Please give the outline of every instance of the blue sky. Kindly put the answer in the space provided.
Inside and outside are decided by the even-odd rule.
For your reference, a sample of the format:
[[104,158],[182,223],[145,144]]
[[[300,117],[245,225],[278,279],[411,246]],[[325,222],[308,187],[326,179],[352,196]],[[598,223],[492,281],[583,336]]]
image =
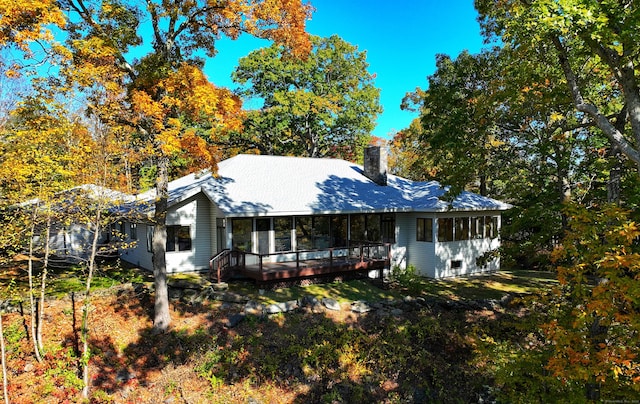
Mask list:
[[[357,47],[359,51],[366,51],[370,73],[376,73],[375,85],[381,89],[381,103],[385,111],[379,116],[373,135],[389,139],[394,132],[408,127],[415,114],[399,110],[403,96],[417,87],[427,88],[427,77],[435,71],[435,55],[441,53],[455,57],[465,49],[473,53],[479,52],[483,45],[473,0],[313,0],[312,5],[317,9],[306,27],[309,33],[325,37],[336,34]],[[218,42],[218,55],[206,63],[206,72],[212,82],[217,85],[233,88],[230,76],[239,59],[255,49],[270,45],[265,41],[244,36],[235,41],[223,39]]]

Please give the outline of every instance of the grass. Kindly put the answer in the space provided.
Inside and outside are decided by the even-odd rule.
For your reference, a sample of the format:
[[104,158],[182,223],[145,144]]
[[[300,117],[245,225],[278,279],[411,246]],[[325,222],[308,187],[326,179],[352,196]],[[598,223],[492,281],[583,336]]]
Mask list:
[[[549,272],[518,270],[502,270],[501,272],[459,278],[438,280],[416,277],[412,277],[391,290],[383,290],[369,282],[361,280],[311,285],[260,291],[252,282],[231,282],[230,291],[246,296],[260,303],[269,304],[299,299],[306,295],[310,295],[320,299],[330,297],[342,303],[359,300],[372,302],[390,299],[398,299],[405,295],[440,297],[451,299],[499,299],[506,294],[528,294],[551,287],[557,283],[554,273]],[[122,265],[116,262],[102,264],[93,276],[92,290],[105,289],[122,283],[133,282],[153,282],[152,275],[148,272]],[[58,297],[85,290],[86,268],[80,265],[50,270],[47,287],[47,296]],[[28,289],[26,262],[11,268],[0,269],[0,284],[12,286],[0,289],[0,299],[14,298],[27,295]],[[207,282],[204,274],[176,274],[170,278],[187,280],[197,283]],[[34,281],[39,288],[39,268],[35,267]]]
[[[47,277],[47,297],[61,297],[73,292],[84,291],[87,273],[87,267],[80,265],[50,268]],[[94,273],[91,286],[92,290],[105,289],[125,282],[144,282],[153,281],[152,276],[148,273],[135,268],[121,265],[118,261],[102,263]],[[29,288],[28,281],[27,262],[25,261],[6,268],[0,268],[0,286],[0,299],[14,299],[27,296]],[[34,288],[40,289],[41,263],[36,261],[34,265]]]
[[407,295],[430,297],[440,297],[454,300],[465,299],[500,299],[506,294],[529,294],[552,287],[557,283],[554,273],[549,272],[518,270],[505,270],[495,273],[438,280],[418,277],[414,277],[408,282],[390,290],[384,290],[377,287],[370,282],[359,280],[337,283],[319,284],[263,291],[261,295],[253,283],[230,283],[230,290],[249,297],[253,300],[267,304],[298,299],[306,295],[311,295],[318,298],[331,297],[340,302],[363,300],[371,302],[389,299],[397,299]]
[[421,295],[445,297],[451,299],[499,299],[506,294],[529,294],[552,287],[558,283],[554,273],[550,272],[519,270],[504,270],[494,273],[451,279],[436,280],[421,278],[416,280],[419,286],[413,284],[412,289],[419,289]]
[[399,298],[402,295],[397,291],[390,290],[390,291],[380,289],[369,282],[361,280],[351,280],[353,281],[308,285],[310,286],[296,286],[288,288],[283,288],[271,290],[266,290],[261,293],[251,284],[247,284],[240,288],[236,288],[232,283],[231,288],[233,290],[249,296],[258,302],[268,304],[300,299],[304,296],[313,296],[319,299],[326,298],[332,298],[340,302],[350,302],[359,300],[372,301],[379,301],[387,299]]

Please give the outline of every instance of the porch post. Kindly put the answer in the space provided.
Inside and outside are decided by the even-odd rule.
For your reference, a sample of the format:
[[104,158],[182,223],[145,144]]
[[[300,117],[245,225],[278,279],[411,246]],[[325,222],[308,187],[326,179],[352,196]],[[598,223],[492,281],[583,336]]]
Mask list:
[[329,250],[330,255],[329,259],[330,257],[330,269],[332,269],[333,265],[333,248],[332,246]]

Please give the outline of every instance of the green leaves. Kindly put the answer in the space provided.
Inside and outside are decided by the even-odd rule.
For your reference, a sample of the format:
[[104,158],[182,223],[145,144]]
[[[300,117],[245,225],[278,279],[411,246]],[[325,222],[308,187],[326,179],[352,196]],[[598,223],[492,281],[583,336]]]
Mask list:
[[331,156],[352,160],[360,156],[362,147],[368,143],[376,116],[381,110],[379,103],[379,90],[373,86],[373,75],[367,72],[366,54],[336,36],[328,38],[312,37],[313,50],[306,60],[297,60],[287,57],[282,47],[273,46],[255,51],[241,60],[233,76],[234,82],[244,85],[238,91],[242,96],[263,99],[264,105],[262,109],[251,114],[245,123],[245,148],[257,147],[262,153],[305,155],[315,157]]
[[[476,3],[485,35],[494,35],[501,39],[507,48],[513,49],[523,61],[541,64],[546,57],[547,63],[561,68],[566,83],[565,92],[570,95],[576,110],[586,117],[606,135],[611,143],[636,164],[640,164],[640,150],[637,146],[640,139],[640,95],[637,84],[638,79],[637,56],[640,46],[640,32],[637,28],[640,21],[640,9],[631,3],[615,1],[563,0],[535,0],[531,2],[479,0]],[[539,52],[540,48],[546,48],[544,55]]]

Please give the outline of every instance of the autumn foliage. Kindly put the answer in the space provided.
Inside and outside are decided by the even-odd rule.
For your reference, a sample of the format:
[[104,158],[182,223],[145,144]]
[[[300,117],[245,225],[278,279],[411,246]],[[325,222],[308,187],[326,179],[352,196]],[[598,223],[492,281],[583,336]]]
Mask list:
[[630,212],[614,206],[607,206],[602,209],[573,206],[567,209],[570,219],[570,229],[562,245],[554,253],[554,258],[558,264],[558,279],[561,285],[555,292],[559,299],[554,311],[554,319],[543,326],[544,333],[552,343],[552,352],[547,367],[554,376],[566,381],[579,381],[588,385],[593,384],[604,390],[627,392],[632,395],[640,392],[640,286],[640,258],[639,249],[640,229],[637,222],[630,217]]

